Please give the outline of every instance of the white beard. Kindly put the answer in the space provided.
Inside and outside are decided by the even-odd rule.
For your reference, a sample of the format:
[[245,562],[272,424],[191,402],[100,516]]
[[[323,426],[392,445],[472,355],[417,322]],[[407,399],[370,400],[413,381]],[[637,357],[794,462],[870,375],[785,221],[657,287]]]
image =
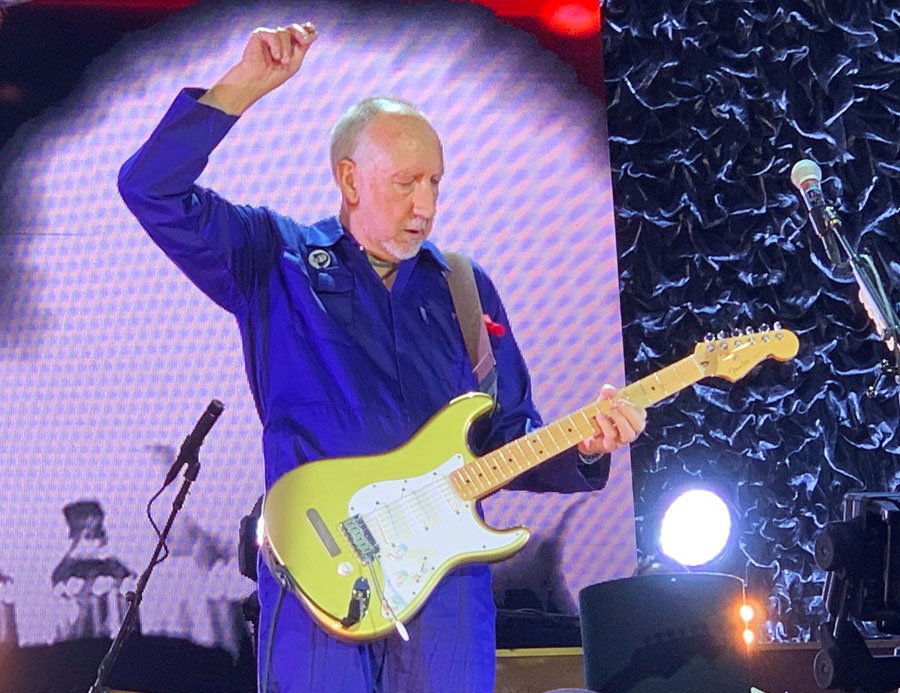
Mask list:
[[393,239],[383,241],[382,248],[399,261],[406,260],[415,257],[419,251],[424,239],[420,239],[411,245],[402,245]]

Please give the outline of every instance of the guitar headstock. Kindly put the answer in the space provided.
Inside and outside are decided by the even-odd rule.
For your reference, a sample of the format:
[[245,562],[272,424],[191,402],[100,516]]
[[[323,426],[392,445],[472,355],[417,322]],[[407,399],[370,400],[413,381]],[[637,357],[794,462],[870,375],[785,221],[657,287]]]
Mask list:
[[756,332],[748,330],[728,337],[721,333],[715,337],[711,336],[695,347],[693,359],[706,376],[718,376],[733,382],[744,376],[754,367],[766,358],[772,357],[781,361],[789,360],[797,354],[799,347],[799,341],[796,335],[776,322],[771,329],[764,325]]

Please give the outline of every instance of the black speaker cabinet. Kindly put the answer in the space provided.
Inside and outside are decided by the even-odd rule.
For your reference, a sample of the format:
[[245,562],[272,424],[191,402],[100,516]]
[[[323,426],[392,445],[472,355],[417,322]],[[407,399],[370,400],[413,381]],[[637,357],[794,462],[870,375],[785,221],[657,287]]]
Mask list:
[[747,693],[750,687],[748,654],[742,638],[743,625],[738,614],[743,597],[743,582],[735,576],[709,573],[679,573],[675,574],[650,574],[600,583],[584,588],[579,595],[586,685],[590,690],[611,693]]

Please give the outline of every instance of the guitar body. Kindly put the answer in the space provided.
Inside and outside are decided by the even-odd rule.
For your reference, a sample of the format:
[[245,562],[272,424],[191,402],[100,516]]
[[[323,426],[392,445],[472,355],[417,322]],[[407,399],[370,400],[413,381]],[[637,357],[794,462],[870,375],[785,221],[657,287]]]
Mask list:
[[[486,526],[476,512],[475,501],[461,499],[447,475],[473,459],[466,440],[471,422],[492,407],[492,398],[479,392],[457,397],[430,420],[408,443],[383,455],[323,460],[304,464],[281,477],[266,494],[262,511],[265,539],[261,551],[273,573],[282,576],[316,621],[337,638],[352,641],[365,641],[384,636],[395,628],[394,621],[407,622],[421,607],[440,579],[454,567],[464,563],[501,561],[522,549],[530,535],[524,527],[499,532]],[[354,621],[352,609],[355,601],[357,608]]]

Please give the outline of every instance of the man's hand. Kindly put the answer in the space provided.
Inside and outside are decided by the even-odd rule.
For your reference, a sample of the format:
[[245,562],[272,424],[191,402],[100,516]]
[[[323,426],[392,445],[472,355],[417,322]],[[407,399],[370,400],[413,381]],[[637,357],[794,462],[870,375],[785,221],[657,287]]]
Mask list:
[[233,115],[240,115],[259,99],[280,86],[297,73],[310,46],[317,37],[316,28],[311,22],[273,29],[259,28],[253,31],[245,47],[240,61],[225,73],[207,93],[199,100]]
[[604,385],[600,393],[599,399],[611,400],[611,408],[608,414],[601,413],[594,417],[599,429],[597,434],[579,443],[577,447],[578,451],[584,455],[590,455],[602,453],[610,453],[634,441],[644,429],[646,424],[646,410],[622,399],[615,399],[618,391],[610,385]]

